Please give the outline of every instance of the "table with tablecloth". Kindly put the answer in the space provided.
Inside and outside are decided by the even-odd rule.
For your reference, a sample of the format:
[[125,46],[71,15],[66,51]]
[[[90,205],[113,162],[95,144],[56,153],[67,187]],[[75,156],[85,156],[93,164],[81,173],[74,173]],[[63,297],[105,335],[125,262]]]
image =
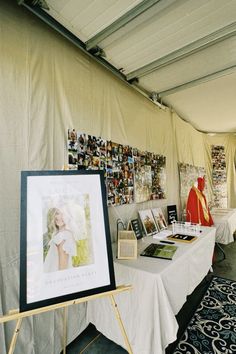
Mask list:
[[212,217],[214,222],[214,226],[216,227],[216,242],[222,244],[226,245],[234,241],[234,233],[236,230],[236,209],[219,208],[215,208],[211,210]]
[[[168,345],[176,339],[178,325],[175,316],[179,311],[185,302],[187,297],[201,281],[208,272],[212,264],[212,258],[215,241],[215,227],[201,227],[201,232],[195,241],[189,244],[177,242],[175,244],[178,248],[172,260],[158,259],[140,256],[135,260],[115,260],[114,264],[116,281],[116,285],[125,284],[132,284],[134,289],[130,292],[119,294],[116,298],[117,305],[134,354],[161,354]],[[108,299],[106,298],[88,302],[87,319],[97,327],[97,329],[110,339],[124,347],[125,347],[124,341]],[[138,242],[138,246],[139,254],[150,243],[159,243],[159,241],[150,237],[146,237]]]

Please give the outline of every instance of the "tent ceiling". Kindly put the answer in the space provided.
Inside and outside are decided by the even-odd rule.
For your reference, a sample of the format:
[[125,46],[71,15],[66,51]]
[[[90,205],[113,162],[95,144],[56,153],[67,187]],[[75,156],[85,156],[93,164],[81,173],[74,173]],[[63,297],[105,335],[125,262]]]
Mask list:
[[190,122],[199,130],[209,132],[236,132],[236,105],[234,101],[236,90],[236,0],[228,0],[115,0],[17,0],[41,16],[45,13],[62,25],[79,39],[86,50],[110,65],[127,81],[150,97],[156,102],[160,102],[172,107],[182,118]]

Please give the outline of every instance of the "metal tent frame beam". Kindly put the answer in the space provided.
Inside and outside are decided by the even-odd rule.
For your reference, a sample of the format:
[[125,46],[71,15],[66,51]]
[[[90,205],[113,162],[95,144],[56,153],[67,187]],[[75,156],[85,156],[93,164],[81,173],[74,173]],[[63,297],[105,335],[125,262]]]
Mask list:
[[89,50],[96,46],[103,40],[122,27],[147,10],[154,5],[163,0],[145,0],[127,12],[126,13],[104,29],[98,33],[86,42],[86,49]]
[[236,70],[236,65],[229,67],[224,69],[210,74],[191,81],[180,85],[169,89],[164,91],[163,91],[157,93],[158,99],[162,98],[169,95],[173,94],[182,90],[187,89],[206,82],[234,73]]
[[163,105],[158,102],[154,102],[150,97],[150,93],[144,89],[141,88],[127,81],[125,75],[118,70],[104,59],[100,57],[94,55],[87,51],[84,43],[77,37],[68,30],[52,17],[38,6],[35,6],[29,3],[26,3],[25,0],[18,0],[18,4],[24,7],[31,12],[61,35],[68,40],[74,45],[84,52],[84,53],[107,69],[119,79],[128,86],[141,94],[145,97],[151,102],[156,105],[160,108],[164,109],[168,106]]
[[39,5],[33,5],[29,3],[25,2],[25,0],[19,0],[18,4],[21,5],[30,11],[48,25],[61,35],[68,40],[85,53],[91,58],[92,58],[97,62],[104,66],[104,67],[110,71],[117,77],[123,81],[127,83],[127,81],[125,75],[123,74],[107,61],[101,57],[99,56],[94,55],[94,54],[87,51],[85,43],[83,42],[76,36],[68,30],[56,20],[52,17],[46,12],[42,9],[41,9]]
[[197,52],[207,48],[217,43],[227,39],[235,35],[236,35],[236,22],[234,22],[214,32],[191,43],[177,50],[146,65],[138,69],[131,72],[126,75],[127,80],[131,80],[137,78],[147,75],[165,66],[173,63]]

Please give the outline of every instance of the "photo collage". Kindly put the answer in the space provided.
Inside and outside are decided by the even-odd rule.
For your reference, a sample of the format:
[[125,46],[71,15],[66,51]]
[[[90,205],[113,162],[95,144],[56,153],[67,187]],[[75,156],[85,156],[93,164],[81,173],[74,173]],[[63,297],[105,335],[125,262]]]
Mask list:
[[227,186],[226,165],[226,161],[225,150],[224,146],[214,145],[211,146],[212,169],[212,181],[213,185],[214,203],[214,207],[219,208],[227,208]]
[[77,131],[74,129],[68,129],[68,166],[70,170],[104,170],[106,179],[108,205],[119,205],[144,202],[149,200],[166,198],[166,160],[165,156],[160,155],[144,151],[125,145],[120,144]]

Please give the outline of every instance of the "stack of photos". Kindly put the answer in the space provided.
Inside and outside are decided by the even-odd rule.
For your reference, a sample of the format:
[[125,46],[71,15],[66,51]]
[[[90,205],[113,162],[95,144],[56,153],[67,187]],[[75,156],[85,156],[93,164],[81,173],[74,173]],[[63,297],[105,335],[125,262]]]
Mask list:
[[84,169],[85,170],[104,170],[106,179],[108,205],[119,205],[142,202],[150,200],[166,198],[166,159],[164,156],[138,150],[127,145],[122,145],[112,141],[107,141],[101,138],[86,134],[69,128],[68,133],[68,166],[70,170]]
[[227,208],[227,186],[226,163],[225,150],[224,146],[213,145],[211,146],[212,168],[212,179],[213,187],[214,203],[214,207],[219,208]]
[[163,230],[167,229],[167,223],[164,216],[161,208],[155,208],[151,209],[141,210],[137,213],[139,213],[139,217],[141,221],[143,228],[145,232],[146,236],[149,236],[157,233]]
[[[205,176],[205,168],[203,167],[199,167],[188,164],[183,163],[179,163],[178,166],[179,170],[180,188],[180,195],[181,209],[184,210],[186,209],[186,205],[190,189],[192,188],[192,186],[197,184],[197,178]],[[204,193],[207,197],[207,185],[205,185]]]

